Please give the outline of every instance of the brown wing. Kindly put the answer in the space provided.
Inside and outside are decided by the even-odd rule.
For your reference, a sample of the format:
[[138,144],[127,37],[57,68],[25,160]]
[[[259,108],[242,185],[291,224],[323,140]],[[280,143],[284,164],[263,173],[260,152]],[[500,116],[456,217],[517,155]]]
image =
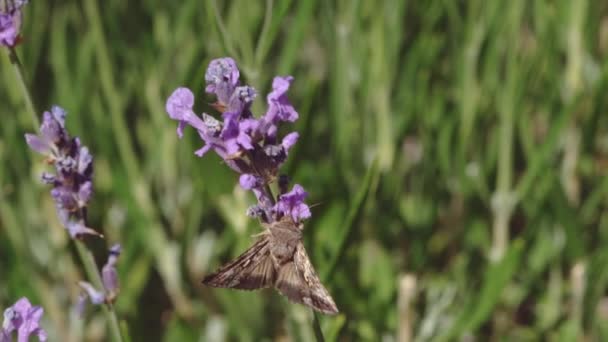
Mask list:
[[275,287],[291,301],[306,305],[320,312],[327,314],[337,314],[338,310],[331,296],[321,283],[311,263],[302,243],[298,243],[294,257],[294,260],[282,265],[278,272],[278,276]]
[[215,287],[230,288],[247,290],[251,290],[273,286],[276,277],[276,273],[272,261],[270,254],[268,237],[265,236],[258,240],[247,250],[233,261],[223,266],[216,272],[208,275],[203,279],[202,283],[208,286]]

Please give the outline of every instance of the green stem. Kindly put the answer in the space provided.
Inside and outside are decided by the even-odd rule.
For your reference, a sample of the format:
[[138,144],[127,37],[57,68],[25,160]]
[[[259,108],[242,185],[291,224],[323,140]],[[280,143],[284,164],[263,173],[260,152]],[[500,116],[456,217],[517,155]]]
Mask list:
[[273,0],[266,0],[266,9],[262,29],[259,38],[255,53],[255,67],[258,71],[261,67],[263,57],[264,59],[264,54],[266,50],[266,46],[268,38],[269,28],[270,30],[270,23],[272,18],[273,8]]
[[237,58],[236,50],[232,44],[232,40],[225,26],[216,0],[212,0],[211,3],[216,21],[219,30],[226,47],[227,51],[235,58]]
[[[76,247],[80,258],[83,264],[87,277],[96,288],[100,289],[104,289],[103,283],[97,266],[94,258],[92,254],[82,241],[78,240],[75,240]],[[120,329],[118,319],[111,303],[107,303],[106,305],[103,305],[103,310],[107,320],[110,333],[114,342],[122,342],[123,340]]]
[[32,98],[25,80],[25,73],[21,62],[18,56],[14,47],[9,47],[8,50],[9,59],[11,63],[26,103],[27,109],[30,114],[32,118],[32,122],[35,130],[38,130],[40,123],[37,114],[38,112]]
[[315,335],[316,341],[319,342],[323,342],[325,341],[323,333],[320,326],[320,322],[318,318],[318,314],[313,310],[313,328]]

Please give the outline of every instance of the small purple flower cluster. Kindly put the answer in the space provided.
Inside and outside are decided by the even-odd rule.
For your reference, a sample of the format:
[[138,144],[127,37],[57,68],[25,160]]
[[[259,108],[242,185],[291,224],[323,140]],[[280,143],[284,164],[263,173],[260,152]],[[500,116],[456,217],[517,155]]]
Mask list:
[[[221,113],[222,122],[205,113],[199,116],[193,111],[194,95],[190,89],[183,87],[176,89],[168,99],[166,105],[166,110],[170,118],[178,121],[177,135],[181,138],[186,125],[192,126],[204,142],[204,146],[194,153],[200,157],[212,149],[220,156],[229,167],[240,174],[239,184],[245,189],[252,190],[258,200],[258,204],[249,208],[247,212],[249,216],[260,218],[264,223],[271,223],[289,214],[295,223],[310,217],[310,209],[304,202],[307,194],[301,186],[297,184],[287,193],[288,177],[279,174],[279,168],[285,161],[291,148],[297,141],[299,136],[297,132],[288,133],[282,139],[278,139],[278,127],[281,122],[295,122],[298,118],[298,114],[287,98],[287,92],[294,77],[289,76],[273,78],[272,91],[267,95],[268,110],[260,118],[256,118],[251,111],[251,105],[256,97],[256,92],[252,87],[240,84],[239,78],[240,73],[234,60],[228,57],[211,60],[205,75],[207,93],[215,94],[217,101],[211,105]],[[280,196],[276,202],[268,186],[278,178]]]
[[42,181],[53,186],[51,194],[55,201],[59,218],[61,222],[68,231],[72,238],[80,238],[84,235],[101,235],[94,230],[86,226],[86,208],[92,194],[93,158],[86,146],[82,146],[79,139],[70,137],[65,127],[66,112],[58,106],[53,106],[50,112],[44,112],[43,119],[40,129],[40,135],[25,134],[26,141],[30,148],[37,152],[47,156],[47,161],[55,166],[56,174],[42,173]]
[[21,24],[21,15],[22,17],[21,8],[29,1],[25,0],[0,0],[0,46],[13,47],[19,42],[19,36]]
[[43,308],[36,306],[32,306],[28,299],[24,297],[18,300],[15,304],[4,311],[4,320],[1,328],[0,329],[0,342],[8,342],[12,341],[11,334],[16,331],[17,333],[17,342],[25,342],[29,341],[30,334],[38,337],[39,341],[47,341],[47,334],[40,326],[40,321],[44,312]]
[[102,281],[104,289],[102,290],[96,289],[93,285],[88,282],[82,281],[79,282],[79,286],[84,290],[80,296],[76,308],[77,313],[81,316],[84,313],[87,299],[94,305],[99,305],[105,303],[113,303],[117,296],[119,291],[119,282],[116,267],[117,260],[121,253],[121,244],[115,244],[110,249],[108,259],[102,270]]
[[[81,238],[85,235],[103,236],[86,225],[86,214],[87,206],[92,196],[93,158],[87,147],[81,144],[79,138],[70,136],[65,126],[66,111],[57,106],[53,106],[51,110],[44,112],[39,135],[26,134],[25,139],[30,148],[39,153],[47,156],[47,161],[55,166],[56,174],[42,173],[42,182],[52,185],[51,195],[55,202],[60,221],[68,231],[72,238]],[[89,283],[84,281],[78,283],[83,290],[77,305],[77,311],[83,313],[87,298],[94,304],[112,303],[117,298],[119,287],[116,266],[117,260],[121,252],[121,245],[115,244],[109,251],[108,261],[102,269],[101,276],[104,289],[99,290]]]

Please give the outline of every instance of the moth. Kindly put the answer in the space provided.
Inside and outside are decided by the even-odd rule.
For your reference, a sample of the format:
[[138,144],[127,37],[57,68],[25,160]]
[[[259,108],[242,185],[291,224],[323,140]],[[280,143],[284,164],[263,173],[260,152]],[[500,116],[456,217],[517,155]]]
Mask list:
[[302,242],[302,234],[303,224],[294,222],[290,216],[286,215],[279,221],[263,225],[265,229],[251,247],[231,262],[222,266],[217,272],[207,275],[201,283],[213,287],[252,290],[273,287],[293,302],[306,305],[324,314],[338,314],[338,308],[327,290],[321,283],[310,261]]

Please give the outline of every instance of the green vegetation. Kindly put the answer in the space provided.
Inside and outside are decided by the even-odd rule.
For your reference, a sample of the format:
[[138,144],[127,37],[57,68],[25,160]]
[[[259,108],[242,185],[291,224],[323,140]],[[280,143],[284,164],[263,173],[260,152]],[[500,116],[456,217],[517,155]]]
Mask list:
[[[245,79],[260,92],[253,112],[264,113],[266,94],[275,75],[294,75],[289,97],[301,116],[293,128],[302,134],[285,167],[294,180],[307,189],[313,214],[303,234],[312,261],[341,311],[340,316],[319,316],[326,340],[378,341],[385,338],[448,341],[474,335],[481,340],[608,340],[608,42],[608,5],[599,1],[406,1],[402,0],[370,1],[157,1],[32,1],[25,9],[22,45],[17,48],[39,112],[57,103],[68,111],[68,129],[89,147],[95,158],[95,193],[89,212],[91,226],[104,232],[107,242],[124,244],[119,266],[122,290],[114,308],[132,341],[182,341],[314,339],[311,310],[289,303],[274,291],[244,292],[208,288],[199,284],[204,275],[244,250],[261,227],[244,213],[254,199],[238,186],[237,177],[215,156],[197,157],[192,153],[203,144],[191,129],[180,142],[164,108],[166,99],[177,86],[188,86],[200,96],[204,91],[204,72],[210,59],[229,55],[237,61]],[[90,308],[84,320],[77,320],[71,308],[79,293],[77,282],[86,277],[75,246],[59,223],[48,188],[39,181],[43,158],[27,148],[22,134],[36,129],[4,47],[0,59],[0,308],[6,308],[23,295],[46,309],[43,323],[52,341],[106,340],[105,316],[100,308]],[[106,241],[86,238],[100,265],[106,260]],[[216,113],[206,102],[196,102],[197,112]]]

